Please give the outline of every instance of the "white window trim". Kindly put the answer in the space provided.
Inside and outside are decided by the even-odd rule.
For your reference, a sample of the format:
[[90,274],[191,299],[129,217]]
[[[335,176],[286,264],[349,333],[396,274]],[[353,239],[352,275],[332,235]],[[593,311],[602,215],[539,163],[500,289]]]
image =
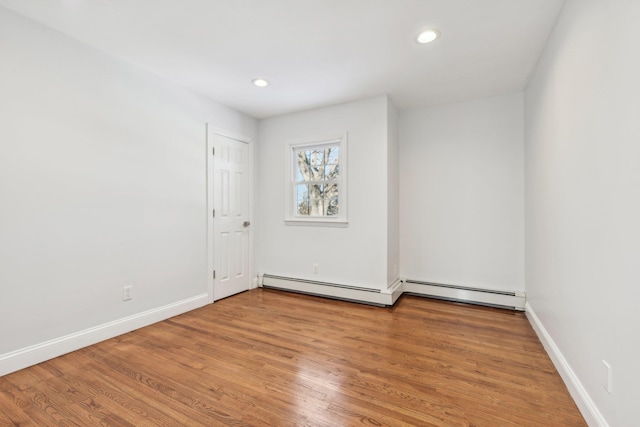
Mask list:
[[[348,222],[348,143],[347,132],[339,136],[332,136],[324,138],[318,138],[287,142],[285,153],[286,174],[285,183],[285,224],[292,225],[341,226],[346,226]],[[293,167],[294,163],[294,153],[296,149],[313,146],[318,146],[326,144],[336,144],[340,144],[340,175],[339,190],[340,204],[339,215],[335,217],[297,217],[294,213],[294,191],[295,171]]]

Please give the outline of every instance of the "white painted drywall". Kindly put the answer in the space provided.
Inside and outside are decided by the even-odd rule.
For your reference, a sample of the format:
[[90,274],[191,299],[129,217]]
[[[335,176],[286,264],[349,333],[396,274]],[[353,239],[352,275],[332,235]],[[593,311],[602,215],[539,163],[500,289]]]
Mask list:
[[[637,282],[640,275],[640,57],[637,53],[640,36],[640,1],[622,1],[569,0],[566,4],[553,33],[525,92],[526,159],[526,289],[529,303],[597,408],[611,426],[636,426],[640,417],[639,364],[640,287]],[[613,394],[608,394],[603,386],[606,375],[602,363],[603,358],[613,367]]]
[[400,244],[401,276],[409,279],[490,289],[524,291],[524,217],[523,100],[522,93],[507,95],[424,109],[401,111],[399,119],[400,147]]
[[399,247],[399,167],[399,150],[398,127],[398,110],[391,99],[387,98],[387,143],[388,147],[387,154],[387,220],[387,284],[392,285],[399,277],[400,270]]
[[[258,271],[263,273],[382,289],[387,287],[387,153],[387,96],[380,96],[365,100],[262,120],[259,124],[259,142],[257,161],[258,200],[256,213],[260,224],[257,247]],[[288,142],[342,135],[348,131],[348,227],[335,227],[285,224],[285,146]],[[313,264],[318,264],[318,274],[313,273]]]
[[[205,293],[208,274],[206,270],[205,123],[255,138],[256,121],[54,31],[0,8],[0,355]],[[122,286],[133,285],[133,301],[122,302]]]

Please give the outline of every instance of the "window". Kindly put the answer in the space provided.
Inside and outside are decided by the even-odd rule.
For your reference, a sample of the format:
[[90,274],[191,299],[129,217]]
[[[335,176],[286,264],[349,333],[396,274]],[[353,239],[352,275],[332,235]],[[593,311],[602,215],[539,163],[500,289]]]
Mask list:
[[288,185],[287,221],[338,223],[346,223],[346,207],[347,203],[346,190],[346,135],[340,138],[330,139],[320,141],[295,144],[289,144],[287,152],[287,160],[289,164]]

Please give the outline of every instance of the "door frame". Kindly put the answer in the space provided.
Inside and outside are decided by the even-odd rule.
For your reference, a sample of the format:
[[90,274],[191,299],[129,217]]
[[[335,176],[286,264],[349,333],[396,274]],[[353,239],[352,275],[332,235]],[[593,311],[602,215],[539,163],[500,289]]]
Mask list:
[[255,226],[253,204],[254,206],[253,159],[253,139],[249,137],[212,126],[207,123],[205,124],[206,136],[206,201],[207,209],[206,213],[207,223],[206,231],[207,249],[206,253],[207,261],[207,287],[208,303],[214,303],[214,289],[215,281],[213,277],[213,273],[215,269],[214,256],[214,220],[213,216],[214,202],[213,192],[214,186],[214,166],[212,150],[213,148],[213,140],[212,135],[218,135],[239,141],[248,145],[248,168],[247,175],[248,197],[248,219],[252,225],[249,231],[249,247],[248,251],[249,263],[249,289],[257,287],[257,279],[255,279],[254,252]]

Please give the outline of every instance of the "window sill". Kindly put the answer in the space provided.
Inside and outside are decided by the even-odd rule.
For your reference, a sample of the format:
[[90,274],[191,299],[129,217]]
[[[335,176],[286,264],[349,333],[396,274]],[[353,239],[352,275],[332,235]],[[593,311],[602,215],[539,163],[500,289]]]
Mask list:
[[347,219],[343,218],[330,219],[328,218],[288,218],[284,220],[286,226],[307,226],[330,227],[341,227],[343,228],[348,227],[348,223]]

